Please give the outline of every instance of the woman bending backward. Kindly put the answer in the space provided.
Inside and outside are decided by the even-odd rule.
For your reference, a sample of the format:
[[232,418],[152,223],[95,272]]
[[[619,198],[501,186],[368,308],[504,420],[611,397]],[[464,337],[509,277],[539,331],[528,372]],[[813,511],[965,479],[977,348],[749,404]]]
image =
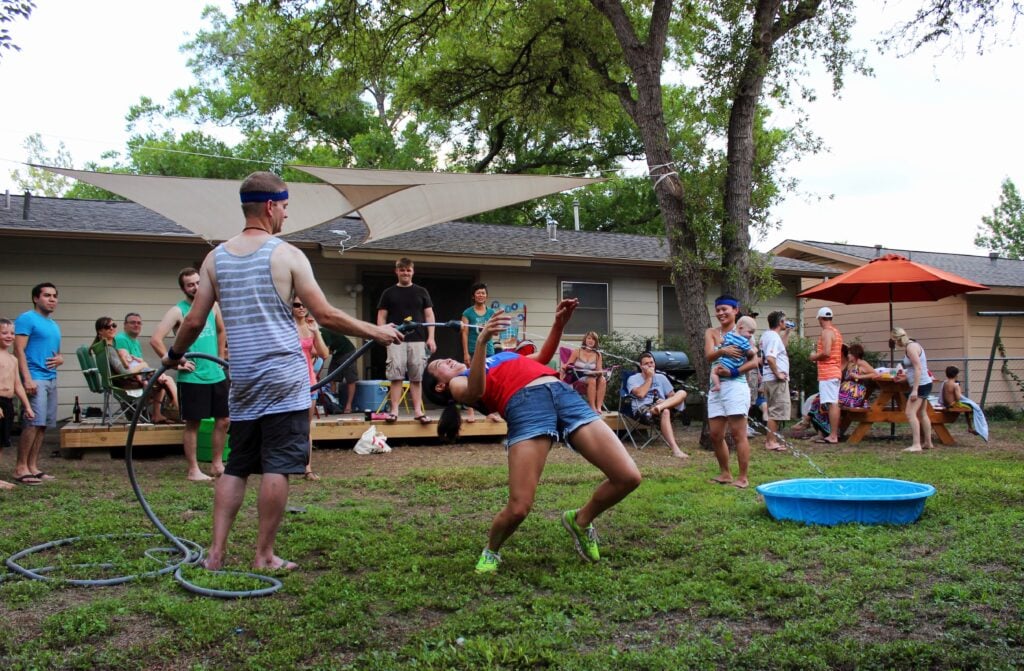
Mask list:
[[[578,300],[572,299],[558,303],[553,326],[539,352],[529,356],[506,351],[487,358],[485,343],[510,325],[510,318],[498,311],[478,333],[478,344],[469,366],[453,359],[439,359],[429,363],[424,384],[464,405],[483,403],[488,412],[499,412],[509,426],[507,440],[509,501],[492,522],[487,543],[475,567],[478,574],[495,572],[501,560],[499,549],[529,514],[548,453],[556,439],[564,441],[607,476],[581,508],[562,512],[561,521],[581,557],[590,562],[599,561],[598,539],[592,521],[639,486],[642,477],[635,464],[613,432],[579,394],[557,378],[554,371],[545,365],[554,355],[565,326],[578,304]],[[438,435],[451,443],[457,436],[462,421],[457,407],[449,403],[438,424]]]

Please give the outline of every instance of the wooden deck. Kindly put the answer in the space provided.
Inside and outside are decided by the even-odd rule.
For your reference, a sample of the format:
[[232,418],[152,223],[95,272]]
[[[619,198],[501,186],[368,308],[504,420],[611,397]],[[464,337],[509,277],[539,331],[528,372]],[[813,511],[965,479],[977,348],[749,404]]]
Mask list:
[[[371,424],[375,424],[390,439],[437,439],[436,421],[426,426],[411,419],[401,419],[391,425],[384,422],[367,422],[360,416],[333,416],[314,420],[312,431],[313,441],[356,441]],[[128,429],[127,423],[104,426],[94,419],[77,423],[68,423],[60,430],[60,448],[65,449],[120,448],[125,446]],[[135,447],[173,445],[181,445],[184,424],[160,425],[144,424],[136,428],[134,443]],[[480,414],[474,423],[463,423],[460,438],[464,440],[479,437],[505,436],[506,423],[486,421]],[[619,428],[618,414],[614,412],[604,413],[604,420],[614,431]]]

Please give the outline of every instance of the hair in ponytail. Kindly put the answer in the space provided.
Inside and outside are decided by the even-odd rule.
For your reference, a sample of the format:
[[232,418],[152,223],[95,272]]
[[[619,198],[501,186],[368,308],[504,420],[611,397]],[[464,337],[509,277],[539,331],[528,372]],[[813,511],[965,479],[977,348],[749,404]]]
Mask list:
[[421,385],[425,395],[430,401],[439,405],[445,405],[437,425],[437,435],[444,442],[450,444],[456,442],[460,432],[462,422],[461,411],[446,387],[443,392],[437,391],[437,378],[428,371],[424,371]]
[[437,429],[438,437],[446,443],[455,443],[459,435],[462,423],[461,410],[459,406],[452,400],[444,408],[438,422]]

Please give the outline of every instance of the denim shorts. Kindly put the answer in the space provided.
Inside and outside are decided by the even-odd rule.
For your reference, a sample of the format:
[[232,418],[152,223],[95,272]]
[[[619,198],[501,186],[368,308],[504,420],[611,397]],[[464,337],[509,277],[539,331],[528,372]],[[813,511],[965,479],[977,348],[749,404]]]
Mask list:
[[29,426],[40,427],[56,427],[58,408],[58,400],[57,379],[53,378],[48,380],[34,380],[37,386],[37,393],[29,397],[30,405],[35,415],[34,419],[29,421]]
[[[933,387],[933,382],[929,382],[918,386],[918,397],[927,400],[931,394]],[[909,398],[909,391],[903,394],[905,397]]]
[[507,403],[504,416],[508,426],[508,437],[504,443],[507,449],[519,442],[540,436],[550,436],[555,442],[560,440],[568,444],[569,435],[581,427],[601,418],[580,395],[564,382],[554,381],[549,383],[525,387],[516,392]]

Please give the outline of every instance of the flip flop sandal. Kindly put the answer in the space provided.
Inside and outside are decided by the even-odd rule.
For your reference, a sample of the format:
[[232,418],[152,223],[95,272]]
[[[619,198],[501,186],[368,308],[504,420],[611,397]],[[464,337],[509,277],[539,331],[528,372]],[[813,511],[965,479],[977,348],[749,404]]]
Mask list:
[[55,480],[57,478],[54,476],[52,476],[44,472],[38,472],[30,476],[41,481],[51,480]]
[[422,425],[426,425],[430,424],[433,420],[428,416],[424,415],[420,415],[413,418],[416,422],[417,421]]
[[33,475],[30,474],[12,478],[14,479],[12,480],[17,484],[29,486],[38,486],[43,484],[41,480],[37,478]]

